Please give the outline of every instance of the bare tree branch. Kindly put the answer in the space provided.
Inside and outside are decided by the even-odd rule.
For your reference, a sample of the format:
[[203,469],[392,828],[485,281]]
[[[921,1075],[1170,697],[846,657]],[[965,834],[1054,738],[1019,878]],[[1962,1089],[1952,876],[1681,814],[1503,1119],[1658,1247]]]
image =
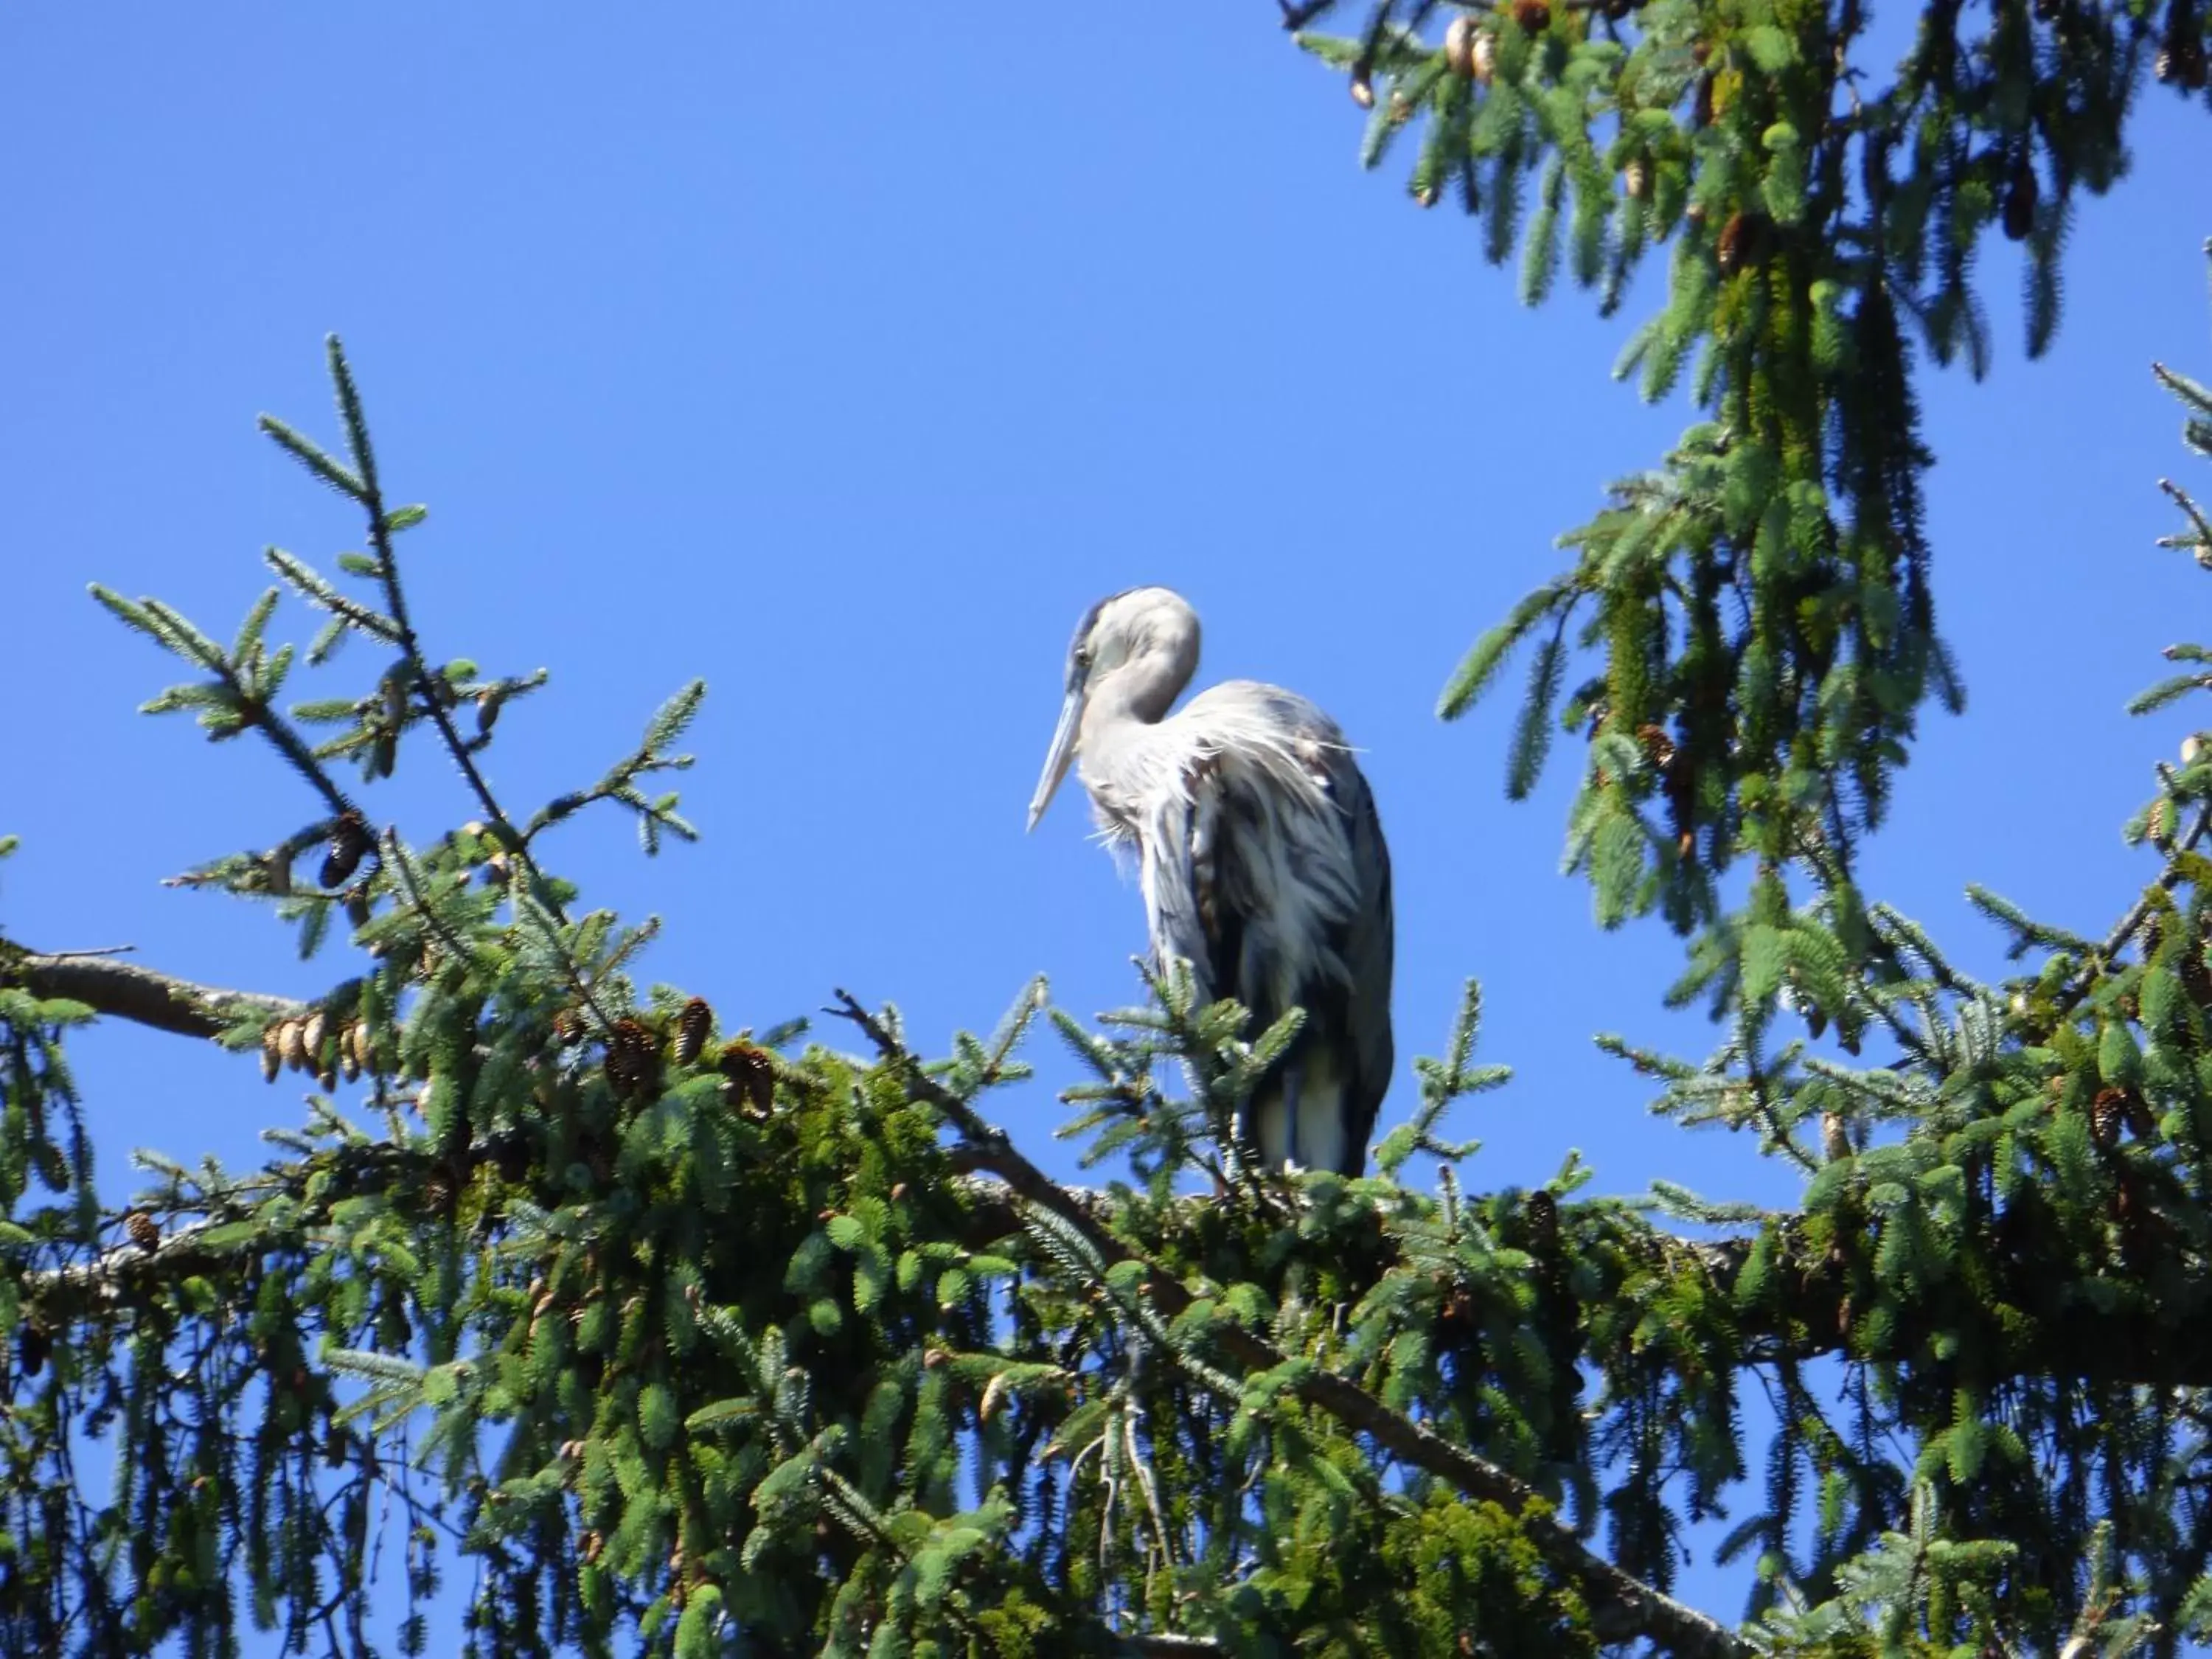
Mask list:
[[213,1038],[244,1017],[257,1014],[271,1019],[304,1016],[307,1006],[288,998],[201,985],[115,959],[111,954],[35,953],[0,938],[0,985],[14,985],[42,1000],[67,1000],[82,1003],[104,1017],[122,1018],[160,1030],[191,1037]]

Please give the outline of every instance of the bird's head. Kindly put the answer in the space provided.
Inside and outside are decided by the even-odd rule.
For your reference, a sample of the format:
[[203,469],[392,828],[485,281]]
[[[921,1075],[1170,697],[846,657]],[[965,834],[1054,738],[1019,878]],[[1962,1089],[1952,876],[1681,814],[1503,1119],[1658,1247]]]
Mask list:
[[1063,705],[1039,782],[1029,809],[1029,828],[1037,823],[1084,744],[1085,733],[1115,719],[1151,723],[1162,718],[1196,670],[1200,632],[1196,614],[1180,595],[1164,586],[1129,589],[1092,605],[1076,629],[1066,659]]

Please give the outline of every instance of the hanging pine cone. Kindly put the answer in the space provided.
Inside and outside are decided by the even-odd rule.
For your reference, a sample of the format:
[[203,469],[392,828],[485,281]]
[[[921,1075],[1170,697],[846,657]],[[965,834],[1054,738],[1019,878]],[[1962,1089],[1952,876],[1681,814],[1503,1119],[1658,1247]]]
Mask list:
[[1350,94],[1354,102],[1363,109],[1372,109],[1375,100],[1370,70],[1363,64],[1355,68],[1350,82]]
[[338,1069],[347,1082],[356,1081],[361,1074],[362,1066],[359,1054],[355,1039],[361,1028],[356,1024],[341,1031],[337,1044]]
[[2109,1149],[2116,1144],[2124,1117],[2126,1099],[2125,1091],[2117,1087],[2107,1087],[2098,1093],[2092,1104],[2091,1124],[2093,1138],[2100,1147]]
[[653,1081],[657,1066],[658,1046],[651,1030],[635,1019],[626,1018],[617,1021],[607,1039],[605,1074],[618,1093],[628,1094],[642,1091]]
[[580,1012],[573,1009],[565,1009],[556,1014],[552,1023],[552,1030],[556,1042],[562,1047],[570,1047],[581,1041],[586,1032],[586,1024]]
[[301,1069],[319,1069],[326,1029],[326,1018],[320,1009],[310,1013],[302,1024],[301,1042],[306,1062]]
[[349,1047],[353,1060],[361,1071],[369,1072],[374,1069],[372,1039],[367,1023],[358,1023],[352,1027],[349,1033]]
[[1631,199],[1641,200],[1648,194],[1650,186],[1650,169],[1647,161],[1641,156],[1631,158],[1623,169],[1623,179],[1626,193]]
[[1462,12],[1453,18],[1444,33],[1443,49],[1448,70],[1462,79],[1472,79],[1474,76],[1473,52],[1475,40],[1480,32],[1472,15]]
[[2154,70],[2160,82],[2186,91],[2201,90],[2207,83],[2207,57],[2202,40],[2192,36],[2180,38],[2159,51]]
[[161,1229],[150,1216],[141,1211],[134,1210],[125,1215],[124,1224],[129,1237],[142,1250],[151,1252],[159,1245],[161,1238]]
[[1487,32],[1481,32],[1477,34],[1471,48],[1470,59],[1474,79],[1479,83],[1488,84],[1494,75],[1497,53],[1496,36]]
[[2204,944],[2201,937],[2178,953],[2178,968],[2185,988],[2198,1009],[2212,1008],[2212,964],[2208,964]]
[[279,1029],[279,1049],[285,1065],[294,1071],[306,1070],[307,1056],[303,1037],[304,1025],[301,1020],[286,1020]]
[[281,1046],[283,1022],[273,1022],[264,1029],[261,1041],[262,1054],[261,1069],[265,1082],[273,1083],[282,1067],[283,1057]]
[[1548,1255],[1556,1249],[1558,1243],[1558,1208],[1555,1198],[1546,1189],[1539,1188],[1528,1193],[1522,1203],[1528,1224],[1531,1246],[1536,1253]]
[[687,1066],[694,1063],[703,1049],[713,1026],[713,1014],[708,1004],[702,998],[695,996],[689,1000],[679,1016],[674,1053],[677,1065]]
[[374,842],[362,813],[350,807],[334,822],[325,859],[319,875],[319,884],[326,890],[340,887],[350,879]]
[[1720,275],[1725,278],[1750,265],[1762,262],[1767,251],[1768,222],[1759,214],[1737,211],[1725,223],[1716,243],[1716,262]]
[[1533,36],[1543,33],[1550,25],[1552,15],[1547,0],[1517,0],[1512,9],[1515,21],[1523,33]]
[[27,1323],[23,1328],[19,1340],[19,1352],[21,1366],[26,1376],[35,1376],[41,1371],[51,1352],[51,1338],[46,1331],[36,1324]]
[[2154,72],[2160,82],[2186,91],[2203,89],[2207,81],[2207,62],[2203,34],[2191,0],[2173,0],[2168,9],[2165,33],[2154,63]]
[[1746,217],[1740,210],[1730,216],[1723,228],[1716,246],[1716,259],[1720,274],[1724,277],[1731,276],[1742,265]]
[[2033,229],[2039,187],[2033,162],[2023,154],[2014,170],[2002,207],[2002,227],[2004,236],[2014,242],[2024,240]]
[[763,1051],[744,1042],[732,1042],[723,1048],[717,1067],[729,1082],[725,1096],[742,1103],[754,1115],[766,1115],[772,1109],[775,1074],[772,1063]]

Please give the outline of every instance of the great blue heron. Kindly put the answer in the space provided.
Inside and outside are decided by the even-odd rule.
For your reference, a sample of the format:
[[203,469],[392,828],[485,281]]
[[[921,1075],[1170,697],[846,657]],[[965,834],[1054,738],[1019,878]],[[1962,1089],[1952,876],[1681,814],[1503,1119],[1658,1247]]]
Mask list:
[[1200,631],[1194,611],[1175,592],[1155,586],[1131,589],[1093,605],[1077,629],[1066,659],[1065,702],[1028,817],[1033,830],[1074,760],[1106,840],[1137,852],[1155,962],[1188,961],[1202,1002],[1230,995],[1250,1011],[1255,1036],[1294,1006],[1307,1016],[1295,1042],[1254,1097],[1244,1130],[1268,1168],[1318,1168],[1358,1175],[1394,1062],[1389,1009],[1394,932],[1389,855],[1370,792],[1337,725],[1305,699],[1271,685],[1237,680],[1212,687],[1169,714],[1197,667]]

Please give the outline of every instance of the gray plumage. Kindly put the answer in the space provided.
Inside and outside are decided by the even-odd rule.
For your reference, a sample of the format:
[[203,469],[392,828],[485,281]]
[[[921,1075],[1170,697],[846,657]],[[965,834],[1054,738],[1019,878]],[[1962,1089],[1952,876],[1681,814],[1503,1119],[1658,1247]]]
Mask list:
[[1171,715],[1168,712],[1196,670],[1200,633],[1195,612],[1171,590],[1146,586],[1103,599],[1085,615],[1069,648],[1063,710],[1028,817],[1033,829],[1073,761],[1106,839],[1136,853],[1156,961],[1188,960],[1202,1002],[1231,996],[1252,1012],[1254,1036],[1295,1006],[1307,1013],[1299,1037],[1253,1098],[1247,1132],[1267,1165],[1359,1172],[1394,1063],[1390,1018],[1393,927],[1389,858],[1370,792],[1338,726],[1313,704],[1280,688],[1243,680],[1212,686]]

